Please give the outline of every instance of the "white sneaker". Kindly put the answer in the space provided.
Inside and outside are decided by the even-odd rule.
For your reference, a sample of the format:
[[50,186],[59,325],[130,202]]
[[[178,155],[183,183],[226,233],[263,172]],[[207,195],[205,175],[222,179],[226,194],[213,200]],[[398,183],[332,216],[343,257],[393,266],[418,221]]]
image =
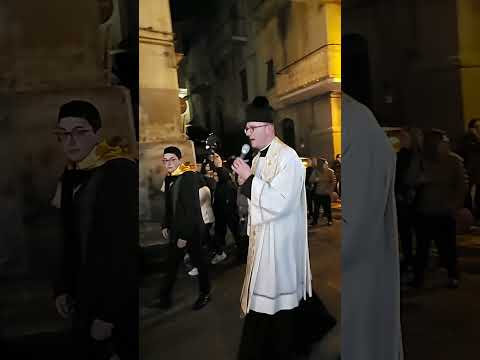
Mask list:
[[223,261],[227,258],[227,254],[224,252],[220,253],[222,254],[216,254],[211,261],[211,264],[215,265],[216,264]]
[[198,268],[194,267],[191,271],[188,272],[188,275],[193,276],[197,276],[199,275]]

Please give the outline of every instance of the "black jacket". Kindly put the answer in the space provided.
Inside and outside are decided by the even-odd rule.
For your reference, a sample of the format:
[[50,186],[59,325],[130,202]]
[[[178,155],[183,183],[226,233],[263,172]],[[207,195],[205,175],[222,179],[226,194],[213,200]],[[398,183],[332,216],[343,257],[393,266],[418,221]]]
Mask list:
[[168,228],[170,232],[170,241],[174,242],[178,239],[182,239],[188,241],[199,239],[199,235],[204,226],[199,199],[199,178],[200,174],[193,172],[186,172],[181,175],[174,177],[168,176],[165,181],[166,202],[165,200],[166,210],[165,222],[163,225],[164,228]]
[[217,168],[217,174],[219,178],[214,194],[213,208],[215,215],[215,219],[221,218],[225,219],[234,216],[238,216],[237,197],[237,189],[231,180],[230,176],[227,169],[222,168]]
[[76,319],[85,327],[89,327],[93,319],[100,319],[114,324],[119,333],[122,329],[129,333],[135,329],[128,329],[138,316],[138,270],[139,248],[138,221],[138,174],[137,165],[132,161],[125,159],[114,159],[93,170],[66,170],[62,178],[62,194],[61,213],[64,237],[61,264],[54,291],[56,295],[65,294],[71,295],[76,303]]

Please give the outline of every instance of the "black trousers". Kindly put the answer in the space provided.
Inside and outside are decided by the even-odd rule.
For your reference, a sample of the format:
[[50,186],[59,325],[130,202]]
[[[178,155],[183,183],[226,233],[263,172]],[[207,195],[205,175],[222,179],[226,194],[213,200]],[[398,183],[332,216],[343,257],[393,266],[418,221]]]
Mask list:
[[212,228],[214,223],[207,223],[209,224],[205,224],[205,230],[204,235],[202,239],[202,246],[207,246],[209,249],[212,244],[212,241],[210,233],[211,228]]
[[306,192],[307,208],[308,213],[308,217],[314,216],[313,215],[313,206],[314,208],[313,201],[313,195],[314,195],[312,190],[308,190],[307,188]]
[[284,310],[271,315],[250,311],[245,318],[237,360],[294,360],[295,309],[291,310]]
[[428,260],[431,241],[435,241],[442,263],[446,266],[449,278],[458,278],[456,239],[456,225],[454,215],[430,215],[420,214],[416,216],[416,224],[415,224],[417,239],[417,246],[415,260],[415,274],[416,280],[422,282],[424,277],[425,270]]
[[314,223],[318,222],[320,209],[321,205],[324,210],[324,215],[327,217],[328,221],[332,221],[331,199],[330,195],[323,195],[316,194],[314,195],[315,209],[314,207],[313,221]]
[[[464,204],[465,208],[469,209],[478,221],[479,218],[480,220],[480,184],[476,184],[476,189],[473,197],[473,199],[471,194],[473,186],[475,186],[475,184],[470,184],[466,195]],[[474,211],[473,207],[475,203],[476,211]]]
[[170,244],[167,265],[167,273],[164,287],[162,290],[162,295],[170,297],[172,293],[180,265],[183,261],[186,251],[190,254],[192,262],[198,269],[199,292],[202,294],[208,294],[210,291],[210,281],[208,271],[208,266],[201,242],[203,234],[200,234],[199,238],[189,241],[187,247],[180,249],[177,245],[177,240]]
[[239,234],[239,220],[238,216],[232,215],[228,215],[226,216],[220,216],[216,215],[215,224],[215,231],[213,248],[216,254],[220,254],[223,252],[226,245],[226,241],[227,227],[229,228],[234,238],[235,244],[240,248],[241,242]]
[[403,257],[404,257],[402,266],[402,270],[406,270],[410,266],[414,266],[413,244],[414,224],[413,215],[413,211],[412,207],[407,204],[398,201],[397,204],[398,231]]

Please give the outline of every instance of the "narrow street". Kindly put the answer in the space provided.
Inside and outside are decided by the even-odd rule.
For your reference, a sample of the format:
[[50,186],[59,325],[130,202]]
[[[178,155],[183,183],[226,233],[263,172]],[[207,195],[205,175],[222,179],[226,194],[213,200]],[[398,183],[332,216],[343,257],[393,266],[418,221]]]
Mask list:
[[[203,309],[197,312],[191,311],[191,306],[197,295],[197,280],[189,276],[185,267],[181,268],[178,281],[174,291],[174,306],[166,312],[155,307],[155,301],[162,278],[161,268],[163,263],[158,261],[156,269],[147,263],[150,273],[145,278],[141,292],[142,304],[142,320],[141,339],[143,360],[166,359],[205,359],[232,360],[236,358],[243,321],[240,316],[239,298],[245,269],[244,265],[235,265],[227,258],[226,262],[212,266],[213,278],[212,302]],[[339,219],[340,213],[335,213],[337,219],[331,228],[321,224],[309,229],[311,263],[315,290],[332,314],[338,319],[340,310],[340,235],[341,223]],[[337,359],[340,343],[340,330],[338,324],[314,349],[311,359]],[[160,250],[160,245],[156,251],[157,260]]]
[[[175,289],[175,304],[170,311],[162,311],[154,306],[163,274],[164,244],[150,245],[147,250],[146,272],[141,288],[141,328],[142,360],[171,359],[209,359],[234,360],[242,326],[239,308],[239,296],[244,274],[244,266],[234,264],[228,259],[223,263],[213,267],[213,301],[199,312],[192,311],[190,307],[196,297],[196,280],[187,275],[185,267],[180,270],[178,283]],[[472,352],[476,351],[478,336],[476,328],[480,320],[480,303],[476,300],[480,295],[480,232],[478,228],[472,235],[458,236],[459,262],[462,273],[460,286],[457,290],[446,289],[446,273],[437,267],[431,267],[426,280],[426,287],[420,290],[406,289],[402,290],[402,321],[406,360],[434,359],[438,360],[469,359]],[[56,313],[52,299],[50,279],[39,277],[39,279],[2,281],[0,295],[1,359],[29,358],[27,354],[35,354],[35,358],[62,359],[69,351],[68,343],[62,333],[68,326]],[[338,219],[332,228],[320,225],[310,229],[310,247],[315,289],[330,311],[339,319],[340,281],[340,238],[341,224]],[[340,330],[338,325],[316,348],[312,359],[334,360],[340,345]],[[2,356],[10,350],[13,356]],[[437,262],[434,255],[433,266]]]
[[[447,274],[445,270],[432,266],[426,278],[425,288],[417,290],[409,289],[402,291],[402,314],[403,332],[406,360],[418,360],[431,359],[440,360],[463,359],[472,359],[472,354],[478,353],[478,325],[480,321],[480,290],[480,229],[478,228],[472,235],[457,236],[459,267],[461,272],[460,287],[454,290],[446,288]],[[437,263],[437,258],[433,256],[433,265]]]

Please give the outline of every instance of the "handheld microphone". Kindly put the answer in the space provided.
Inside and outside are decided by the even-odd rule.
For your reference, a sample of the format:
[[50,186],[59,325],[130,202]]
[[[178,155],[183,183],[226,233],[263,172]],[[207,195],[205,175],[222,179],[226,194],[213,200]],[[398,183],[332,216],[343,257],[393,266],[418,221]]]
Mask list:
[[246,156],[250,150],[250,145],[246,144],[244,144],[241,149],[241,152],[240,157],[242,160],[245,159]]

